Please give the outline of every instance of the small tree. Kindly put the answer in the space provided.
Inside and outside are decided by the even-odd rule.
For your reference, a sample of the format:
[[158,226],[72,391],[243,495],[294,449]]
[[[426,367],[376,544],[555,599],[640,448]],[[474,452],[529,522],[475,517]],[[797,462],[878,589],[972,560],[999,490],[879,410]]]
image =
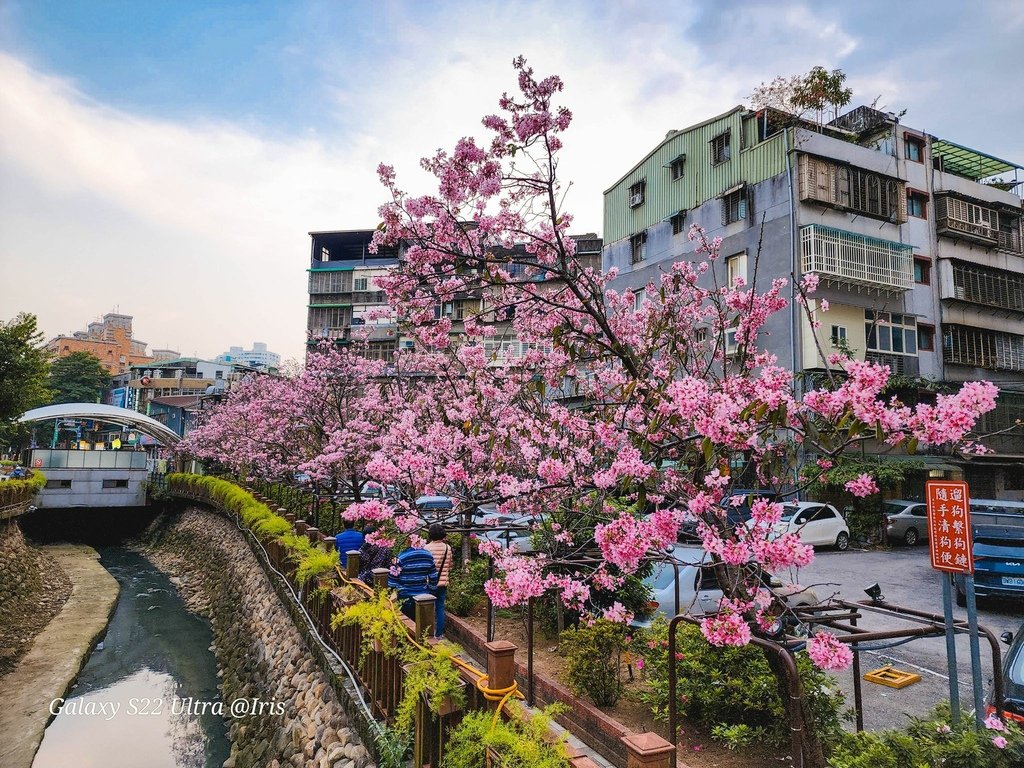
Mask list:
[[74,352],[66,356],[55,360],[50,367],[49,378],[49,386],[53,393],[53,403],[97,403],[103,390],[109,385],[110,374],[98,358],[88,352]]
[[759,85],[750,96],[751,106],[756,110],[767,108],[789,113],[801,119],[808,119],[812,115],[819,126],[823,125],[826,117],[833,119],[838,117],[840,110],[851,102],[853,89],[843,87],[847,75],[840,69],[829,71],[820,66],[815,66],[807,74],[788,77],[778,76],[770,82]]
[[19,430],[14,420],[23,413],[49,401],[51,394],[47,388],[49,365],[49,355],[43,347],[44,335],[38,328],[36,315],[21,313],[9,321],[0,323],[0,446],[9,443]]

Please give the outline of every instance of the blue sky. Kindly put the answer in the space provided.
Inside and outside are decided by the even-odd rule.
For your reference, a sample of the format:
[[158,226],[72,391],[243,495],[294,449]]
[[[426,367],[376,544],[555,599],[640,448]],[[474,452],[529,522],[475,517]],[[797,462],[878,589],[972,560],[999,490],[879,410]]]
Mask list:
[[[379,161],[394,163],[407,189],[425,191],[416,159],[478,128],[502,91],[514,86],[509,61],[523,52],[540,73],[559,72],[566,81],[565,101],[576,115],[561,165],[580,230],[601,230],[601,192],[673,128],[682,128],[741,103],[759,82],[819,65],[844,68],[858,104],[876,99],[890,110],[908,109],[904,123],[1012,160],[1024,161],[1018,63],[1024,43],[1024,3],[1012,0],[973,3],[969,13],[961,2],[845,3],[784,2],[398,2],[209,2],[0,0],[0,292],[0,316],[36,311],[47,334],[73,331],[114,306],[136,316],[136,336],[152,344],[212,357],[230,345],[262,340],[287,357],[302,353],[309,230],[374,226],[381,193],[373,171]],[[40,279],[10,280],[8,274],[40,275]]]

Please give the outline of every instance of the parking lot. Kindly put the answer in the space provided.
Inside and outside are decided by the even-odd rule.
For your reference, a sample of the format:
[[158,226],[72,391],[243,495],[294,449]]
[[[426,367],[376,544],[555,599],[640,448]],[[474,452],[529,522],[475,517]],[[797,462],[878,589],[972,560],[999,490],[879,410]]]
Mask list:
[[[865,599],[864,588],[877,581],[887,602],[910,608],[941,614],[943,609],[940,575],[930,567],[927,545],[886,551],[819,551],[812,566],[800,570],[799,579],[803,585],[814,585],[819,596],[824,598],[832,594],[853,601]],[[868,651],[861,654],[862,672],[890,664],[901,670],[921,674],[921,681],[899,690],[863,681],[865,729],[877,729],[905,725],[907,715],[920,715],[949,696],[945,641],[943,637],[918,639],[888,650]],[[979,609],[979,621],[998,636],[1004,631],[1017,632],[1024,620],[1024,603],[983,601]],[[958,634],[957,656],[961,703],[966,708],[972,708],[972,688],[968,637]],[[868,614],[858,624],[870,630],[899,629],[914,625]],[[985,696],[991,692],[992,675],[990,645],[982,637],[981,650]],[[840,684],[847,695],[847,704],[853,705],[853,676],[850,670],[837,674]],[[966,618],[966,609],[954,607],[956,618]],[[1005,654],[1006,645],[999,644]]]

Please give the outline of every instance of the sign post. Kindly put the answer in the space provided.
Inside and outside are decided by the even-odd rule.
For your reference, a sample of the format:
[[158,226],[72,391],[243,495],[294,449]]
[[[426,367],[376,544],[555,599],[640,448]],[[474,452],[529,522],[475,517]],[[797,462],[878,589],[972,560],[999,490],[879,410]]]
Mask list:
[[980,727],[984,717],[980,660],[973,578],[973,549],[968,486],[966,482],[930,480],[925,483],[928,518],[931,567],[941,572],[944,608],[951,714],[954,724],[959,721],[959,693],[953,613],[952,576],[958,574],[963,575],[967,601],[972,667],[973,695],[977,721]]

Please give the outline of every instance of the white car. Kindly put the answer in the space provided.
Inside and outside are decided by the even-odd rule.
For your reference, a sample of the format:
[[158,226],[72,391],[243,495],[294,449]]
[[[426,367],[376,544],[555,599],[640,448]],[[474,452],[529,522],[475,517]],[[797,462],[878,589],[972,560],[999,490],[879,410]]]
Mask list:
[[[773,528],[770,537],[776,538],[786,533],[793,533],[798,535],[802,543],[814,546],[832,546],[841,551],[848,549],[850,542],[850,534],[848,526],[838,511],[831,505],[818,502],[796,502],[784,504],[782,518]],[[754,520],[745,523],[751,528],[754,524]]]

